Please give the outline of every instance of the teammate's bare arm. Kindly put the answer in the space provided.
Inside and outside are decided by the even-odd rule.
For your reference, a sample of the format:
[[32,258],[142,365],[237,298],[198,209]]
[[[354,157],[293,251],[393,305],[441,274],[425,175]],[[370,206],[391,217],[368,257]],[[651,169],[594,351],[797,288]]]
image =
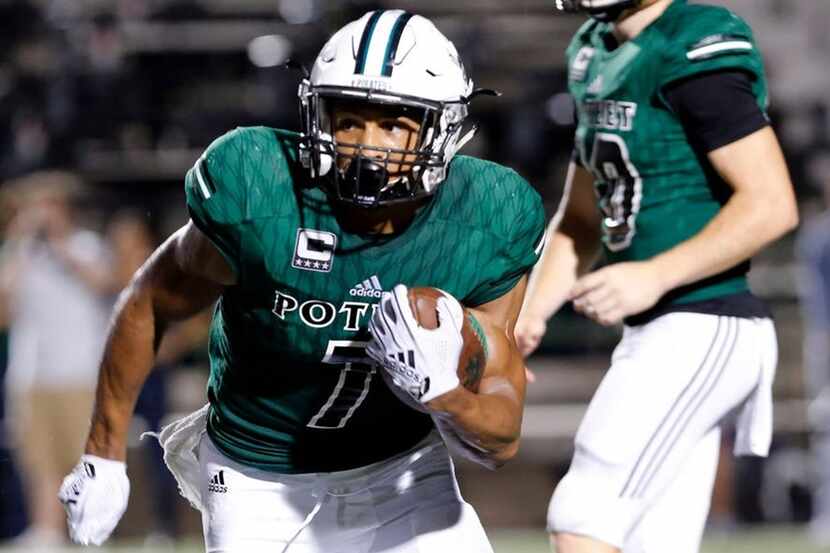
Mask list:
[[514,340],[514,328],[525,293],[527,278],[523,277],[511,291],[493,301],[480,305],[473,310],[485,330],[488,342],[489,356],[477,394],[460,386],[428,402],[427,406],[437,414],[437,421],[445,435],[448,431],[464,442],[465,446],[481,454],[475,460],[493,468],[512,458],[518,450],[526,383],[524,363]]
[[152,367],[156,350],[168,324],[194,315],[217,299],[225,287],[234,284],[236,277],[229,265],[203,233],[191,221],[166,240],[136,273],[119,298],[109,333],[101,366],[91,429],[85,449],[86,453],[109,459],[124,460],[126,456],[126,437],[135,402],[143,384]]
[[[667,292],[685,284],[695,282],[730,268],[747,259],[762,248],[794,228],[798,222],[797,208],[791,181],[779,144],[771,127],[767,126],[758,131],[708,153],[709,160],[721,176],[732,188],[733,194],[715,217],[695,236],[646,261],[614,264],[587,275],[578,281],[571,294],[576,309],[602,324],[616,324],[625,317],[649,309]],[[630,282],[637,282],[639,286],[631,287]]]
[[568,169],[563,197],[558,212],[551,220],[548,227],[548,239],[539,262],[531,275],[521,315],[516,325],[516,342],[522,354],[527,356],[537,348],[545,332],[547,320],[567,301],[570,291],[580,275],[584,274],[595,263],[600,251],[600,223],[591,173],[576,163],[572,161]]
[[733,189],[733,194],[717,216],[697,236],[654,258],[658,271],[670,279],[663,285],[670,289],[700,280],[729,268],[753,255],[765,246],[796,227],[798,223],[798,211],[791,181],[782,151],[772,128],[767,126],[741,139],[710,152],[707,157],[720,175]]

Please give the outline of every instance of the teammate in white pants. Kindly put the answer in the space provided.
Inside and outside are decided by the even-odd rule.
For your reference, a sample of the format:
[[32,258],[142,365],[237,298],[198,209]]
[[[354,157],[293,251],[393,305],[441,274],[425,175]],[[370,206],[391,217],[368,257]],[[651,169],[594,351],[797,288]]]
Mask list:
[[[527,355],[537,347],[549,317],[570,299],[577,311],[604,325],[625,324],[623,338],[577,432],[572,465],[552,497],[548,517],[557,553],[689,553],[697,551],[708,509],[718,453],[720,423],[729,412],[740,407],[736,452],[766,455],[771,435],[771,387],[777,355],[775,333],[766,308],[747,288],[748,258],[797,225],[797,210],[788,171],[766,114],[767,90],[761,58],[749,27],[727,9],[669,0],[559,0],[558,7],[589,12],[591,19],[576,33],[567,52],[569,88],[577,104],[578,125],[562,210],[550,225],[552,237],[533,276],[517,330],[519,345]],[[602,244],[605,266],[593,267]]]

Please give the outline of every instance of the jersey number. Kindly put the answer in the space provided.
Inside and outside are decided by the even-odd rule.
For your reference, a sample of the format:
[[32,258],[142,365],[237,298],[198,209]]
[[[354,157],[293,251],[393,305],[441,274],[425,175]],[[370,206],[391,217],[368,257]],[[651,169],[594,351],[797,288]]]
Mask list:
[[642,180],[637,170],[630,160],[628,148],[621,136],[607,133],[596,133],[590,165],[596,181],[596,190],[602,215],[603,240],[607,248],[612,251],[620,251],[628,248],[636,232],[636,218],[639,212],[642,193]]
[[319,429],[338,429],[344,427],[368,394],[372,380],[376,372],[375,364],[366,356],[365,349],[367,342],[362,341],[330,340],[322,362],[340,366],[339,378],[331,394],[326,402],[307,424],[308,427]]

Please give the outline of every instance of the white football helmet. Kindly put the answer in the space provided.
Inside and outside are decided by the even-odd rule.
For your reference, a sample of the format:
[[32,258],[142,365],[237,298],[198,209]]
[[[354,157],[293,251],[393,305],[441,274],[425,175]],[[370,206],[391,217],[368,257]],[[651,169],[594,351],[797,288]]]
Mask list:
[[[316,59],[309,78],[303,80],[298,91],[303,128],[301,159],[314,179],[326,178],[329,189],[339,199],[364,207],[375,207],[413,200],[432,194],[446,177],[447,167],[453,156],[472,135],[472,131],[461,137],[462,124],[467,115],[467,107],[474,85],[467,76],[455,47],[428,19],[400,10],[377,10],[366,14],[337,31],[324,46]],[[356,100],[404,107],[421,126],[417,144],[413,150],[378,148],[362,144],[339,144],[348,147],[351,154],[339,154],[331,125],[333,100]],[[387,169],[389,154],[404,154],[414,160],[409,171],[391,178]],[[387,162],[364,154],[382,152]],[[337,163],[341,158],[349,158],[348,163]]]
[[556,6],[559,10],[571,12],[576,12],[580,11],[587,12],[591,17],[600,21],[607,22],[615,21],[627,9],[638,6],[642,0],[556,0]]

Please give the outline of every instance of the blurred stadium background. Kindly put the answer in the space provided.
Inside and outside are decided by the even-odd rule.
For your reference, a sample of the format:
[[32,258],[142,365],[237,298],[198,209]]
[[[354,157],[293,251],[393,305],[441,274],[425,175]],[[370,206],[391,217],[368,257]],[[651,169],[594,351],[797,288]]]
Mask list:
[[[145,224],[156,241],[185,222],[182,176],[213,138],[236,126],[263,124],[297,130],[296,73],[279,67],[289,58],[310,65],[327,35],[344,23],[378,7],[403,8],[430,17],[454,41],[478,86],[499,89],[504,96],[474,103],[473,116],[482,128],[466,152],[513,166],[540,190],[551,213],[559,198],[573,130],[573,104],[565,89],[564,48],[582,18],[555,14],[552,0],[64,0],[0,0],[0,219],[5,230],[13,222],[32,176],[45,169],[66,171],[84,185],[72,189],[80,224],[115,242],[113,216],[126,210]],[[810,520],[820,466],[810,456],[814,386],[805,379],[804,332],[797,284],[796,235],[789,236],[757,259],[752,268],[753,289],[769,301],[777,318],[780,346],[774,447],[769,460],[731,459],[727,432],[704,552],[821,552],[822,548],[809,540],[806,523]],[[567,467],[572,437],[588,398],[600,379],[619,331],[601,329],[565,309],[551,322],[542,350],[528,361],[538,380],[530,387],[520,458],[495,474],[461,463],[458,470],[465,496],[478,510],[499,552],[547,552],[544,520],[550,492]],[[827,91],[830,86],[830,3],[826,0],[725,0],[714,2],[731,8],[751,23],[764,53],[772,91],[771,117],[787,154],[805,223],[822,210],[822,190],[830,179],[830,123]],[[129,457],[132,492],[130,507],[113,540],[112,551],[200,551],[201,527],[198,517],[175,492],[175,486],[160,469],[158,452],[137,437],[167,417],[196,408],[205,400],[204,318],[181,330],[144,398]],[[19,541],[31,516],[14,464],[21,465],[12,433],[3,432],[0,443],[0,550],[38,551]]]

